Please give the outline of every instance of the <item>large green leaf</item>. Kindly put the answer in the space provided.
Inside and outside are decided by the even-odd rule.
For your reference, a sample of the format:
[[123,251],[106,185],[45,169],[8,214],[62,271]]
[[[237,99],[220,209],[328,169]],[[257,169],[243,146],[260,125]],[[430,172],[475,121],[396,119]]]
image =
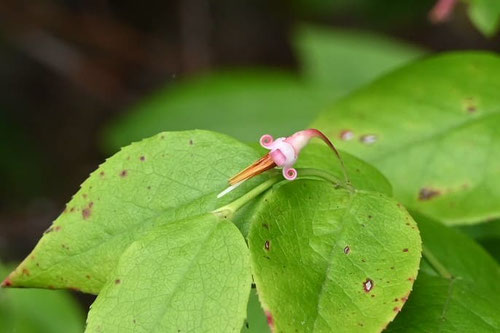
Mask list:
[[[0,332],[11,333],[9,332],[24,333],[43,333],[47,332],[58,333],[75,333],[82,332],[84,327],[84,315],[79,305],[71,295],[64,291],[57,291],[26,289],[14,290],[0,289]],[[9,271],[0,264],[0,276],[5,276]]]
[[323,130],[330,136],[345,139],[336,142],[341,148],[372,163],[384,173],[392,183],[396,197],[409,207],[449,224],[472,223],[494,218],[500,216],[500,133],[500,56],[478,52],[443,54],[414,64],[397,71],[356,92],[339,102],[330,110],[319,117],[312,125]]
[[482,248],[465,236],[454,230],[421,216],[415,215],[421,232],[422,238],[427,250],[438,264],[453,277],[446,277],[447,274],[439,274],[429,268],[426,260],[422,260],[422,269],[414,286],[414,290],[408,302],[401,313],[389,327],[389,332],[499,332],[500,330],[500,268],[493,258],[486,253]]
[[321,90],[332,99],[362,86],[376,78],[423,55],[424,51],[413,46],[379,35],[358,31],[338,30],[317,26],[309,26],[305,25],[298,28],[294,37],[294,42],[300,61],[305,80],[314,85],[316,89]]
[[421,254],[420,238],[415,222],[400,204],[380,193],[361,191],[351,192],[341,189],[335,189],[332,184],[316,180],[300,180],[274,188],[265,195],[254,217],[249,237],[249,241],[254,277],[263,306],[274,323],[276,332],[378,332],[394,318],[403,305],[410,292],[417,273]]
[[114,150],[128,143],[154,134],[163,130],[181,130],[199,128],[221,132],[245,141],[255,141],[264,133],[273,133],[277,135],[287,135],[302,128],[306,124],[313,120],[324,104],[323,100],[296,77],[290,73],[268,70],[239,70],[220,72],[186,80],[162,90],[132,108],[126,116],[120,119],[108,129],[105,135],[105,144],[108,149]]
[[239,230],[230,222],[226,220],[220,221],[213,213],[185,220],[173,222],[156,228],[145,237],[133,243],[123,254],[109,281],[104,287],[91,308],[87,322],[87,332],[239,332],[244,322],[251,283],[250,260],[247,246]]
[[204,131],[162,133],[126,147],[105,162],[82,185],[80,190],[67,205],[66,209],[46,232],[33,251],[9,277],[5,282],[13,286],[63,288],[76,288],[86,292],[97,293],[108,278],[118,259],[128,245],[156,225],[208,212],[234,199],[256,183],[250,182],[221,199],[216,200],[216,194],[226,187],[228,178],[255,160],[259,156],[253,149],[226,136]]

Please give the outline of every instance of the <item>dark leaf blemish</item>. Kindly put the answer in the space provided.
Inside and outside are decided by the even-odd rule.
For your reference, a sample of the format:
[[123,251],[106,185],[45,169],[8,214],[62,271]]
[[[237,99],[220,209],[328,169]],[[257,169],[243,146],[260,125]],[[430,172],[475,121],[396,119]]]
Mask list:
[[140,161],[145,161],[145,156],[140,156],[139,160],[140,158]]
[[267,240],[265,242],[265,248],[268,252],[270,249],[270,242],[271,241]]
[[374,284],[373,280],[372,280],[368,278],[367,278],[365,282],[363,282],[363,288],[365,292],[369,292],[373,289],[374,285]]
[[120,172],[120,176],[122,177],[126,177],[128,173],[127,170],[123,170]]
[[87,207],[82,210],[82,215],[83,219],[87,219],[90,218],[92,212],[91,208]]
[[376,135],[372,134],[368,134],[361,136],[359,140],[363,143],[369,145],[374,143],[378,140],[377,139]]
[[408,252],[409,250],[410,249],[407,248],[403,249],[403,252]]
[[120,279],[116,279],[115,282],[115,284],[120,284],[121,282],[121,280]]
[[343,250],[344,254],[346,254],[346,255],[350,253],[350,247],[349,246],[345,246]]
[[422,188],[419,192],[419,197],[418,195],[419,200],[429,200],[435,197],[440,195],[441,193],[440,191],[430,188]]
[[352,131],[348,130],[345,130],[341,131],[339,136],[341,140],[347,141],[352,140],[354,137],[354,133]]

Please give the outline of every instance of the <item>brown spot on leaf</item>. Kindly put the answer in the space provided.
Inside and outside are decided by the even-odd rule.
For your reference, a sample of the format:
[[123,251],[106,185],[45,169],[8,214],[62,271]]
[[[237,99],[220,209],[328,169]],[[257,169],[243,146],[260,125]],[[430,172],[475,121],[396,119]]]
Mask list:
[[274,330],[274,320],[271,312],[269,311],[265,311],[265,315],[266,315],[267,322],[271,330],[272,333]]
[[23,268],[22,271],[22,275],[30,276],[30,272],[27,268]]
[[410,249],[407,248],[403,249],[403,252],[408,252],[409,250]]
[[102,171],[98,174],[102,177],[106,174],[104,173],[106,172]]
[[394,307],[393,310],[395,312],[400,312],[401,310],[402,309],[398,307]]
[[418,199],[421,200],[429,200],[435,197],[440,195],[441,193],[440,191],[435,189],[429,188],[422,188],[421,190],[420,188]]
[[7,278],[5,278],[1,285],[1,287],[8,287],[12,286],[12,282],[8,276]]
[[86,277],[87,279],[91,279],[91,276],[87,274]]
[[343,250],[344,254],[346,254],[346,255],[350,253],[350,247],[349,246],[345,246]]
[[269,229],[269,228],[268,224],[264,223],[262,223],[262,227],[266,228],[264,229]]
[[54,232],[55,230],[56,232],[60,230],[61,230],[61,226],[55,226],[54,228]]
[[87,198],[87,194],[83,193],[85,194],[82,194],[82,195],[85,200]]
[[270,249],[270,242],[271,241],[267,240],[265,242],[265,248],[268,252]]
[[87,207],[82,210],[82,215],[83,219],[87,219],[90,218],[92,212],[91,208]]
[[189,145],[193,145],[193,141],[191,138],[189,141]]
[[373,280],[372,280],[368,278],[367,277],[366,281],[363,282],[363,288],[365,292],[369,292],[373,289],[374,285],[374,284]]
[[126,177],[128,174],[127,170],[122,170],[120,173],[120,177]]
[[342,131],[341,131],[339,136],[341,140],[347,141],[352,140],[354,137],[354,133],[350,130],[344,130]]
[[115,282],[115,284],[120,284],[121,282],[121,280],[120,279],[116,279]]
[[74,212],[75,211],[75,207],[72,207],[70,210],[70,212]]
[[378,140],[377,139],[376,135],[372,134],[365,134],[367,135],[362,135],[359,140],[363,143],[369,145],[374,143]]
[[140,161],[145,161],[145,156],[140,156],[139,160],[140,158]]

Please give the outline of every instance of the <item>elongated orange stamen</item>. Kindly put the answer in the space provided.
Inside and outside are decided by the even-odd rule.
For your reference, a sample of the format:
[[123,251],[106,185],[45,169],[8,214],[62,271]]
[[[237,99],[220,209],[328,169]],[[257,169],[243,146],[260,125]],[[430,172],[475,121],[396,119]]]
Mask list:
[[270,154],[267,154],[234,176],[229,180],[230,185],[234,185],[241,182],[251,178],[260,174],[277,166],[271,158]]

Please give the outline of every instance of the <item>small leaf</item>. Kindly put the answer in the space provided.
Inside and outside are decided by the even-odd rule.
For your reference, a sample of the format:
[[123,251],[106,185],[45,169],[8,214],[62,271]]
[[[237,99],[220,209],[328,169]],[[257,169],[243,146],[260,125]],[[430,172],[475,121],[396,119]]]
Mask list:
[[253,219],[249,239],[253,273],[260,299],[277,332],[332,332],[351,332],[356,331],[379,332],[394,318],[403,305],[410,292],[417,273],[421,254],[421,245],[416,223],[400,204],[380,193],[362,191],[352,192],[337,188],[323,181],[299,180],[274,188],[266,194]]
[[494,36],[497,32],[500,26],[500,1],[496,0],[466,0],[469,4],[468,10],[468,14],[471,20],[479,31],[488,37]]
[[414,286],[414,290],[407,304],[401,313],[389,327],[388,332],[498,332],[500,328],[500,317],[499,313],[500,297],[500,270],[498,264],[478,245],[457,231],[421,216],[415,215],[420,229],[423,241],[427,249],[433,256],[453,277],[451,279],[441,276],[431,269],[427,260],[422,260],[422,269]]
[[401,69],[352,94],[338,103],[314,122],[312,126],[321,129],[332,138],[341,138],[336,143],[341,148],[371,163],[389,178],[394,188],[395,197],[414,210],[438,219],[448,224],[475,223],[500,216],[500,133],[500,93],[500,56],[481,52],[466,52],[446,54],[427,59]]
[[45,233],[33,251],[9,277],[8,281],[11,286],[79,289],[84,292],[97,293],[105,282],[125,249],[135,240],[147,233],[152,227],[172,221],[208,212],[229,202],[256,183],[249,182],[220,200],[215,195],[225,188],[229,178],[259,157],[253,149],[226,136],[204,131],[162,133],[126,147],[105,162],[82,185],[80,190],[67,205],[65,210]]
[[134,242],[124,253],[110,279],[102,290],[91,308],[87,323],[87,332],[239,332],[246,316],[246,311],[251,282],[250,263],[248,249],[242,235],[232,223],[226,220],[219,221],[212,213],[185,220],[172,222],[154,229],[144,238]]

